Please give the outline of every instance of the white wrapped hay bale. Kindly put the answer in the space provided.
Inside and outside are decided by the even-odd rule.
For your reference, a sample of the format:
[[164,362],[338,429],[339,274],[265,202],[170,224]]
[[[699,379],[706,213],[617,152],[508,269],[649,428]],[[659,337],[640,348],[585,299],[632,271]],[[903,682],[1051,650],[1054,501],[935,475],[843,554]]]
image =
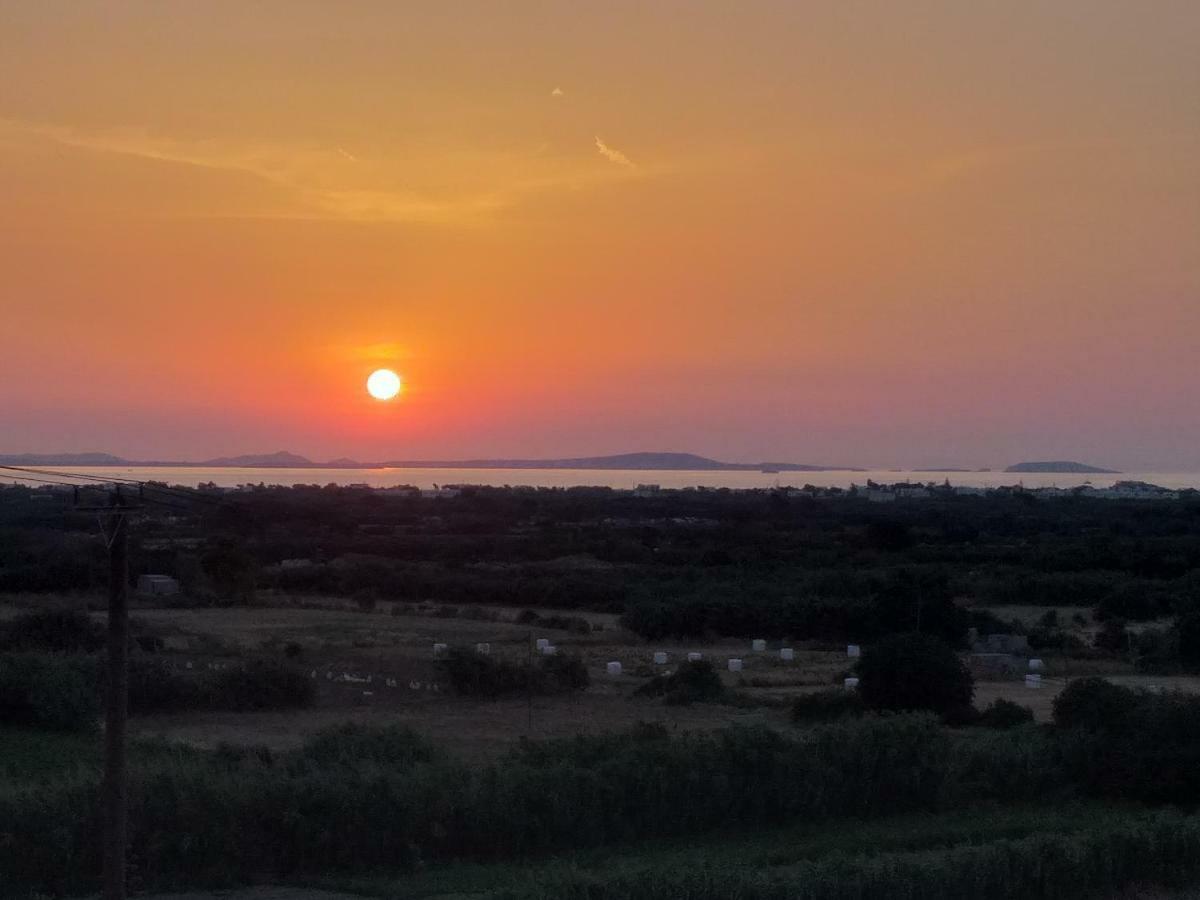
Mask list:
[[490,655],[490,643],[486,642],[481,642],[476,644],[475,648],[477,653],[483,655]]
[[606,674],[614,677],[622,675],[622,664],[618,661],[609,661],[606,666]]
[[1028,667],[1030,671],[1037,672],[1043,669],[1043,660],[1039,658],[1031,658],[1028,662]]
[[794,661],[794,649],[785,647],[780,649],[779,654],[781,661],[788,662]]
[[847,647],[847,657],[852,658],[857,658],[861,656],[861,649],[860,645],[850,644]]
[[740,672],[743,668],[743,660],[739,658],[730,658],[728,661],[728,670],[731,672]]
[[702,653],[693,651],[687,654],[687,660],[690,662],[696,662],[702,660]]
[[1025,679],[1025,684],[1027,688],[1036,689],[1040,689],[1042,685],[1041,682],[1041,674],[1026,674]]
[[540,638],[536,640],[536,647],[539,651],[543,650],[550,645],[550,640],[546,638]]
[[844,680],[844,688],[850,690],[859,688],[859,679],[856,677],[846,677]]
[[435,658],[444,658],[448,652],[448,645],[445,643],[433,643],[433,653]]
[[752,642],[752,650],[755,652],[762,652],[766,650],[766,641],[762,639],[754,639]]
[[547,646],[542,647],[541,651],[543,655],[548,656],[552,656],[557,653],[557,649],[556,645],[550,644],[545,645]]
[[668,661],[668,654],[664,651],[656,651],[653,655],[653,661],[655,665],[665,665]]

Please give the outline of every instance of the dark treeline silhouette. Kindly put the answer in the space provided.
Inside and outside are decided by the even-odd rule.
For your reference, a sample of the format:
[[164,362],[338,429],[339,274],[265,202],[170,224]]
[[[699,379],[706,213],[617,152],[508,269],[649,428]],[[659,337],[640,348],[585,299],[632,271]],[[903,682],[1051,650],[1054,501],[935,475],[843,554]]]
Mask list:
[[[920,628],[959,644],[968,627],[996,624],[962,614],[970,607],[1022,604],[1092,608],[1099,619],[1140,620],[1188,613],[1200,597],[1200,497],[1194,491],[1172,501],[1046,499],[1015,490],[967,497],[936,489],[930,497],[879,504],[860,497],[717,490],[661,491],[644,496],[608,489],[465,488],[453,496],[424,496],[418,491],[301,486],[228,492],[221,503],[152,511],[139,526],[132,571],[175,575],[188,603],[242,603],[265,589],[409,604],[484,605],[624,612],[628,625],[648,637],[723,635],[865,639]],[[90,518],[71,510],[67,494],[18,487],[0,489],[0,592],[98,591],[106,577],[105,555]]]

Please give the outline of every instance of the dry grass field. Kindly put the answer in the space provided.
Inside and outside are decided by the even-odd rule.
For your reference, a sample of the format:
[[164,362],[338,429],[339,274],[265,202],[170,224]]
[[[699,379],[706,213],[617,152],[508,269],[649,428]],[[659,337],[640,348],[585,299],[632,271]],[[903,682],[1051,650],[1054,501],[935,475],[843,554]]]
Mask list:
[[[614,615],[586,614],[592,631],[586,634],[514,623],[520,610],[496,608],[475,611],[476,617],[447,617],[436,610],[382,604],[367,612],[347,602],[315,597],[271,597],[272,605],[220,608],[136,608],[133,616],[165,641],[165,653],[175,666],[197,668],[222,667],[250,655],[292,659],[314,679],[318,692],[317,707],[304,711],[232,713],[211,711],[140,717],[132,723],[133,734],[182,740],[205,748],[227,743],[264,745],[278,750],[296,746],[321,728],[343,722],[408,725],[465,757],[494,755],[524,738],[562,737],[624,728],[637,722],[658,722],[674,729],[706,729],[741,723],[786,724],[790,698],[838,684],[852,662],[843,651],[797,645],[794,662],[782,662],[775,642],[764,652],[753,652],[748,641],[648,644],[620,627]],[[593,679],[590,688],[577,694],[484,700],[454,696],[438,673],[433,646],[436,642],[468,647],[487,642],[492,654],[524,663],[539,637],[583,659]],[[1050,720],[1053,699],[1072,678],[1100,673],[1121,684],[1200,692],[1200,678],[1142,676],[1119,661],[1077,661],[1047,657],[1041,688],[1028,688],[1019,674],[1002,678],[977,674],[976,703],[980,708],[1001,697],[1032,707],[1039,722]],[[686,658],[688,651],[698,651],[716,664],[733,697],[730,703],[677,706],[631,696],[640,684]],[[10,616],[27,604],[20,600],[0,605],[0,619]],[[605,673],[606,662],[621,661],[624,674],[613,678]],[[670,655],[667,666],[655,666],[652,655],[661,649]],[[743,672],[727,672],[728,658],[743,659]]]

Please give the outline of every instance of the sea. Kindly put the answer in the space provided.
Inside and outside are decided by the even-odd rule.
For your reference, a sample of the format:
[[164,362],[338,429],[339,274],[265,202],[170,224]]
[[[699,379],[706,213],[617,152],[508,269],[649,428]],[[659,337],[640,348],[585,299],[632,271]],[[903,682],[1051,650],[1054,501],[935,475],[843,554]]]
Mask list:
[[656,485],[665,489],[702,488],[763,489],[806,486],[849,488],[852,484],[865,485],[868,480],[880,483],[944,484],[947,480],[953,486],[984,488],[1021,485],[1027,488],[1053,487],[1068,488],[1089,485],[1102,489],[1120,481],[1141,481],[1171,489],[1200,489],[1200,473],[1126,472],[1115,474],[1011,473],[1000,471],[938,471],[887,469],[852,471],[764,472],[756,471],[492,468],[278,468],[115,466],[111,467],[40,467],[45,471],[76,472],[94,476],[159,482],[193,487],[206,482],[229,488],[245,485],[365,485],[375,488],[410,486],[422,489],[462,485],[560,487],[598,486],[629,490],[641,485]]

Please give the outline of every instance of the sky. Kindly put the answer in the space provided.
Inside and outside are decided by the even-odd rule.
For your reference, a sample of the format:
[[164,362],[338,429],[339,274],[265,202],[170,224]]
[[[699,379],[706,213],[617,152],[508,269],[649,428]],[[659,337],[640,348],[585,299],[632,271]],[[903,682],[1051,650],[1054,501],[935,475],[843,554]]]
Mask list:
[[[134,458],[190,458],[285,449],[320,459],[559,457],[650,450],[688,451],[730,460],[869,466],[983,466],[1061,457],[1144,471],[1200,471],[1200,4],[1194,0],[914,1],[403,2],[0,0],[0,453],[106,451]],[[405,393],[384,404],[365,394],[365,377],[380,366],[402,374]]]

